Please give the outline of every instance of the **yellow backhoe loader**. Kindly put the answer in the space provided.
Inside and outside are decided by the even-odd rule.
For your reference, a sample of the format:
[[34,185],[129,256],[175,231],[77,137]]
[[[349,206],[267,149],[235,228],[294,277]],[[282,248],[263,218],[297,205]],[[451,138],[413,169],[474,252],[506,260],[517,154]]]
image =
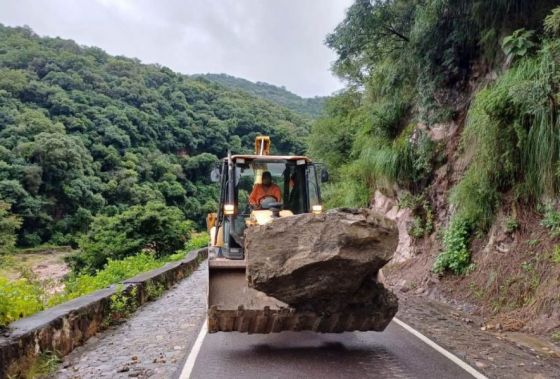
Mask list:
[[[307,156],[269,156],[271,142],[269,137],[256,137],[255,155],[230,155],[221,161],[221,165],[211,172],[212,181],[221,183],[218,213],[208,214],[207,223],[210,235],[209,261],[208,328],[209,333],[221,331],[226,332],[268,333],[272,332],[310,330],[320,332],[338,332],[360,330],[371,330],[371,321],[366,317],[350,314],[321,314],[297,311],[286,304],[261,292],[248,287],[246,276],[246,259],[243,248],[244,244],[243,236],[246,228],[271,222],[277,217],[289,217],[295,214],[308,213],[322,213],[322,208],[319,182],[328,181],[328,174],[326,170],[317,166]],[[251,195],[262,182],[264,174],[273,180],[271,185],[280,188],[280,199],[261,193],[262,199]]]

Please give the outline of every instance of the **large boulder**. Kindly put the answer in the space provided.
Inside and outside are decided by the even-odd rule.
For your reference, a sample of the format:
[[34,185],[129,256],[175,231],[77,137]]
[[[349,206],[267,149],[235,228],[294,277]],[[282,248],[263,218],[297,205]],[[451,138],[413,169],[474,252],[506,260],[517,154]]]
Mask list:
[[376,281],[378,271],[391,259],[398,243],[398,232],[395,222],[387,219],[375,212],[368,209],[336,209],[323,214],[305,214],[276,219],[269,224],[247,228],[245,236],[245,250],[247,257],[247,273],[249,286],[280,300],[299,310],[323,313],[346,312],[351,311],[356,313],[381,314],[390,321],[397,310],[397,299],[393,294]]

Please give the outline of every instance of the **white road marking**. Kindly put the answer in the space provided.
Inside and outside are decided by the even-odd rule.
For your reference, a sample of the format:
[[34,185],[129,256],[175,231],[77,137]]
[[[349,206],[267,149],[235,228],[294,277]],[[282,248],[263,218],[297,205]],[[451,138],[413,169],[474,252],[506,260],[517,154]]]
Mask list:
[[[477,379],[488,379],[487,377],[459,358],[434,342],[424,335],[407,324],[395,317],[394,316],[393,321],[410,333],[456,364]],[[189,379],[191,375],[203,342],[207,334],[207,319],[205,319],[195,342],[193,345],[179,378],[182,379]]]
[[488,379],[487,377],[459,358],[453,354],[437,344],[407,324],[395,317],[394,316],[393,321],[418,338],[422,341],[453,362],[477,379]]
[[196,362],[197,357],[200,351],[202,344],[207,333],[207,319],[205,319],[195,342],[192,347],[188,357],[179,377],[181,379],[189,379],[191,375],[193,369]]

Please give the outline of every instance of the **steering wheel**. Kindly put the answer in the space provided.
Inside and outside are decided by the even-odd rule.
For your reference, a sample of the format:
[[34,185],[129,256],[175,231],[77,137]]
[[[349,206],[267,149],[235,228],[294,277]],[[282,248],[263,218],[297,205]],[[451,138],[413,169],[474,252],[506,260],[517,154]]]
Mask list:
[[259,201],[260,208],[263,209],[268,209],[272,206],[277,203],[276,197],[269,195],[266,196],[262,197]]

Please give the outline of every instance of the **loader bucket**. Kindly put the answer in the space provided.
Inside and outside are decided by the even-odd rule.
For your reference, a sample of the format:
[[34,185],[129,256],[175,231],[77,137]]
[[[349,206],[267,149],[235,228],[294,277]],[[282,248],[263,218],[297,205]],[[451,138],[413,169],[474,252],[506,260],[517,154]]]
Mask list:
[[264,334],[285,331],[313,331],[323,333],[341,333],[347,331],[379,331],[383,330],[376,321],[378,317],[374,314],[353,313],[349,312],[326,314],[320,314],[308,311],[302,312],[298,311],[284,303],[261,292],[248,287],[246,276],[246,261],[238,261],[212,257],[209,261],[208,325],[208,333],[227,332],[259,333]]

